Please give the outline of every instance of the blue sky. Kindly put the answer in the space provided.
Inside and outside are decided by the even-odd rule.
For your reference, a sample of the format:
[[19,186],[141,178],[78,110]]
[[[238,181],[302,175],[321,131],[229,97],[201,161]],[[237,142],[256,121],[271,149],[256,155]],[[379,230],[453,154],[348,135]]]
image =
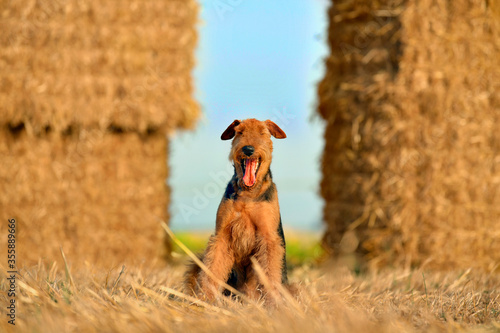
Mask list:
[[316,103],[316,86],[324,71],[323,60],[328,50],[325,43],[327,22],[326,15],[328,0],[290,0],[286,1],[236,0],[201,0],[201,21],[199,25],[199,42],[197,52],[197,64],[193,73],[196,87],[195,95],[202,108],[203,116],[194,132],[177,133],[171,140],[170,175],[169,183],[172,188],[171,223],[174,230],[210,230],[214,228],[216,211],[227,182],[232,174],[232,167],[228,159],[230,142],[220,140],[221,133],[235,119],[257,118],[263,120],[272,118],[287,134],[287,139],[274,141],[274,150],[272,168],[275,182],[278,188],[282,219],[286,226],[297,229],[316,230],[321,229],[321,211],[323,203],[318,194],[320,175],[320,156],[323,145],[323,125],[319,117],[313,116]]

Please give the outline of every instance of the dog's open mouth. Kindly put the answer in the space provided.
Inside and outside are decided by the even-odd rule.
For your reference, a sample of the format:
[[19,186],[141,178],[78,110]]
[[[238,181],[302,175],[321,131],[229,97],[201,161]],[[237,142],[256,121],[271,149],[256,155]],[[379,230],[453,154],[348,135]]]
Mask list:
[[250,158],[246,159],[242,159],[241,161],[242,169],[244,174],[243,176],[243,180],[244,184],[248,187],[250,187],[254,185],[256,181],[256,177],[260,164],[260,159],[255,159]]

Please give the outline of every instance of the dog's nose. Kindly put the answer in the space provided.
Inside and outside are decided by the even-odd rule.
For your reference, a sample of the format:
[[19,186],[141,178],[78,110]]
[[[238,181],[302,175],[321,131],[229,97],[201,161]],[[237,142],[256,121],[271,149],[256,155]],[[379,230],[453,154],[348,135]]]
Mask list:
[[248,156],[251,156],[254,152],[255,150],[253,146],[251,146],[247,145],[242,148],[243,153]]

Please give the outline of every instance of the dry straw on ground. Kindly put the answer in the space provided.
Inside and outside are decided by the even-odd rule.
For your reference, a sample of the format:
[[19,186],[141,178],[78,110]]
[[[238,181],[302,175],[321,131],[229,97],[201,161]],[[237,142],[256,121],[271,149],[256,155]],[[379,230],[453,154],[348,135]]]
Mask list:
[[[300,268],[291,273],[292,282],[302,281],[296,301],[297,309],[285,300],[276,309],[263,307],[259,302],[236,302],[228,299],[216,305],[193,300],[178,291],[177,287],[185,268],[172,266],[164,269],[141,267],[119,267],[105,271],[89,265],[83,269],[71,270],[67,275],[61,266],[40,264],[22,269],[18,281],[16,326],[12,328],[4,317],[0,322],[0,331],[85,332],[150,332],[223,332],[227,331],[250,332],[438,332],[446,331],[485,332],[500,329],[500,295],[497,288],[500,282],[495,275],[477,275],[470,271],[458,273],[432,273],[400,270],[376,273],[365,276],[356,276],[348,271],[328,269],[328,276],[320,269]],[[0,300],[3,305],[7,299],[7,284],[2,284],[0,288]],[[1,266],[0,274],[4,274],[6,268]],[[67,261],[72,265],[71,258]]]
[[327,60],[327,73],[319,87],[319,113],[327,122],[325,151],[323,161],[322,194],[326,201],[324,213],[328,228],[323,242],[335,253],[356,251],[373,265],[425,265],[436,268],[478,267],[487,271],[498,270],[500,259],[500,143],[500,16],[500,3],[496,1],[462,0],[454,1],[356,1],[335,1],[329,12],[330,21],[329,40],[331,54]]
[[[198,4],[194,1],[178,0],[117,1],[75,0],[37,1],[0,1],[0,154],[2,161],[0,168],[0,221],[15,217],[18,222],[18,262],[20,266],[36,262],[41,258],[60,261],[59,246],[78,264],[89,262],[111,265],[127,261],[140,261],[157,259],[167,251],[159,220],[168,220],[169,191],[165,183],[168,176],[167,161],[168,133],[178,128],[191,128],[200,114],[192,95],[191,71],[193,67]],[[0,254],[6,250],[6,236],[0,239]],[[6,223],[0,223],[0,234],[6,235]]]

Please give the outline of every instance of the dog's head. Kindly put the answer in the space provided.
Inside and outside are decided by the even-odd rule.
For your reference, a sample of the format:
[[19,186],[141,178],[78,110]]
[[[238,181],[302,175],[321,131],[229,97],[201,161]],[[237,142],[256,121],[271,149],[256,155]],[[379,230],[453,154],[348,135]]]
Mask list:
[[236,120],[225,130],[221,136],[221,140],[228,140],[233,139],[232,143],[232,147],[229,158],[234,164],[240,187],[245,189],[249,189],[262,181],[268,172],[271,163],[273,146],[271,139],[272,136],[278,139],[282,139],[286,138],[286,133],[273,122],[269,120],[263,121],[259,121],[255,119],[247,119],[242,121]]

